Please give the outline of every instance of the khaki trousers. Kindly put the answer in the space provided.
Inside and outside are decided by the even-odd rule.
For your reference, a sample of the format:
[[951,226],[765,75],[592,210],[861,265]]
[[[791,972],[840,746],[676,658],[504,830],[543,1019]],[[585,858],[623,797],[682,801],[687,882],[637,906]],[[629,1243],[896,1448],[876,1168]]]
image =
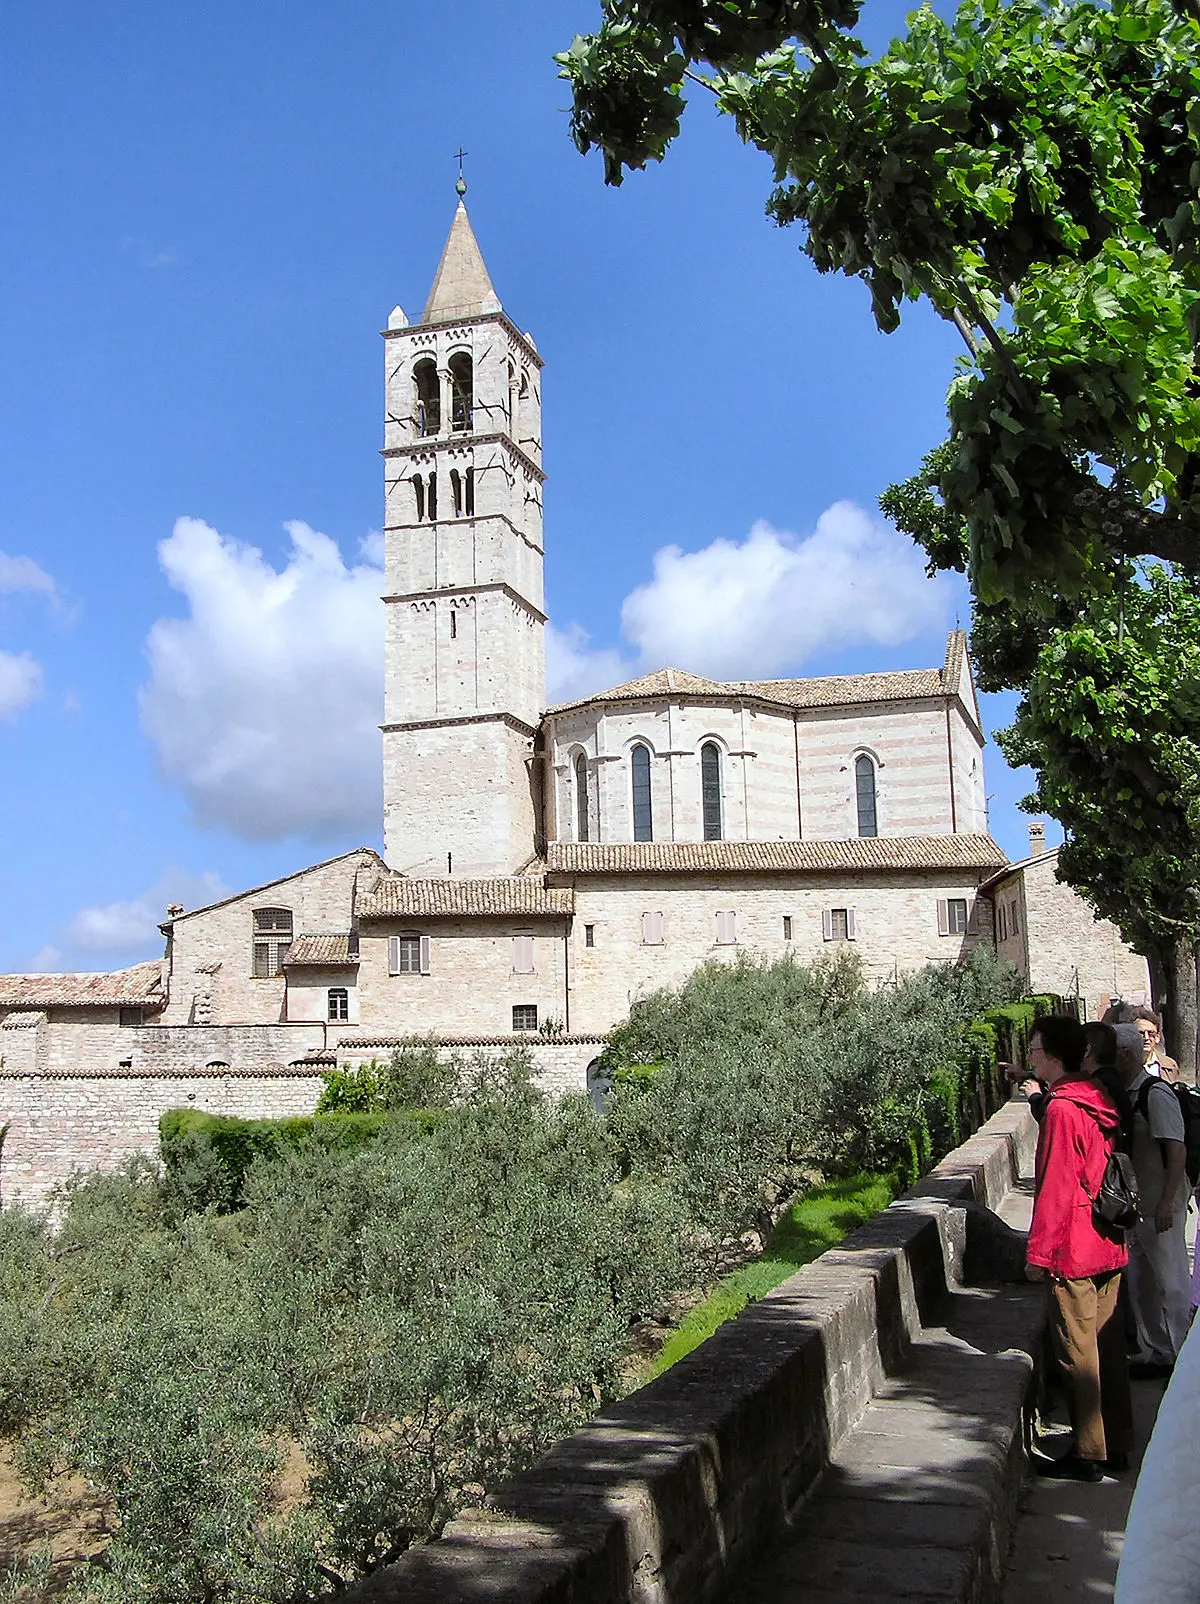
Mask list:
[[1133,1424],[1123,1325],[1118,1312],[1119,1270],[1095,1276],[1073,1279],[1052,1276],[1049,1286],[1051,1331],[1055,1350],[1066,1384],[1077,1457],[1101,1462],[1111,1455],[1133,1450]]

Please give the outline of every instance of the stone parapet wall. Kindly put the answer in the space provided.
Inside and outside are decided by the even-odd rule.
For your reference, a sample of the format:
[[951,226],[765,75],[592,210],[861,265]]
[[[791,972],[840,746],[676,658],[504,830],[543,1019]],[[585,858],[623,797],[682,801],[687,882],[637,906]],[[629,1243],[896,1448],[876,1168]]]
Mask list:
[[[352,1589],[346,1604],[663,1604],[668,1599],[704,1604],[736,1596],[737,1579],[791,1527],[830,1462],[957,1281],[970,1248],[971,1222],[997,1206],[1031,1159],[1036,1130],[1026,1105],[1009,1104],[900,1201],[746,1311],[663,1375],[557,1446],[532,1469],[496,1490],[485,1506],[451,1523],[441,1537]],[[1004,1357],[1005,1442],[982,1469],[990,1479],[969,1592],[973,1600],[993,1597],[997,1556],[1005,1548],[1021,1460],[1021,1415],[1040,1324],[1040,1303],[1031,1288],[1014,1302],[1006,1290],[997,1295],[1022,1335]],[[894,1597],[881,1573],[876,1597]],[[948,1511],[962,1526],[965,1512]]]

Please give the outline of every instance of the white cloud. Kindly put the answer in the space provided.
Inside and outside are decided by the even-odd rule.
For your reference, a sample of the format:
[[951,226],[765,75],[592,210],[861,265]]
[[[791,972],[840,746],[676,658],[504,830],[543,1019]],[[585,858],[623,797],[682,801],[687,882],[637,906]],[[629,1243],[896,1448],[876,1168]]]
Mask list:
[[41,666],[28,652],[14,654],[0,650],[0,720],[11,719],[43,693],[44,678]]
[[634,671],[616,648],[591,648],[588,634],[579,623],[572,623],[564,631],[551,624],[546,629],[546,664],[547,696],[551,705],[574,700],[613,686],[630,677]]
[[29,960],[24,972],[31,974],[44,974],[60,972],[62,965],[63,954],[57,947],[48,944],[40,948]]
[[11,594],[19,592],[30,592],[43,595],[53,600],[56,595],[55,581],[32,558],[22,555],[12,556],[0,550],[0,594]]
[[287,564],[277,572],[258,549],[229,539],[196,518],[180,518],[158,552],[167,579],[189,602],[187,618],[157,620],[148,637],[151,678],[140,694],[141,715],[165,776],[181,785],[201,823],[253,840],[377,831],[381,812],[380,716],[382,712],[383,608],[379,600],[384,575],[373,560],[379,547],[366,541],[363,564],[347,567],[335,542],[298,521],[285,525],[293,546]]
[[863,644],[894,646],[928,629],[944,627],[948,606],[946,583],[926,578],[920,555],[910,541],[850,502],[837,502],[822,514],[813,533],[802,538],[757,522],[744,542],[719,539],[694,554],[669,545],[655,553],[653,580],[630,593],[622,608],[623,632],[637,649],[644,668],[675,665],[719,679],[764,678],[792,671],[817,652]]
[[178,902],[191,909],[220,899],[232,893],[215,872],[207,871],[199,875],[169,867],[148,890],[131,899],[81,909],[73,918],[67,932],[67,941],[71,947],[90,953],[126,954],[138,948],[161,948],[161,935],[157,926],[165,918],[168,904]]

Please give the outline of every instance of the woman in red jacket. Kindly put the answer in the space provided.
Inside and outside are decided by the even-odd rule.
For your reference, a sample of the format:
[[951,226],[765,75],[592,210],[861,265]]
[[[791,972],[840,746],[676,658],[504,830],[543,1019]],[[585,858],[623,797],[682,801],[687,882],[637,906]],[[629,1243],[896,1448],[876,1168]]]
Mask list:
[[1041,1119],[1036,1161],[1033,1218],[1027,1245],[1027,1273],[1032,1280],[1049,1282],[1051,1334],[1067,1386],[1074,1437],[1073,1451],[1061,1460],[1038,1462],[1038,1473],[1093,1482],[1101,1480],[1106,1470],[1126,1470],[1132,1443],[1132,1416],[1123,1327],[1117,1305],[1120,1275],[1128,1257],[1120,1235],[1099,1230],[1091,1207],[1121,1126],[1117,1106],[1107,1089],[1081,1071],[1087,1039],[1075,1019],[1048,1015],[1033,1026],[1028,1054],[1030,1068],[1050,1087]]

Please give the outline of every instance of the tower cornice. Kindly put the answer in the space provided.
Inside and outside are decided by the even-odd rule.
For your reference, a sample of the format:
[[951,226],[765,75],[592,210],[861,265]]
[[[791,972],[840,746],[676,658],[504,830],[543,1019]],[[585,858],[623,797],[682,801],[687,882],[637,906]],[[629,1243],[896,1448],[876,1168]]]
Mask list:
[[539,483],[544,483],[547,476],[544,470],[506,434],[501,431],[480,434],[464,432],[439,436],[424,436],[418,441],[405,445],[380,447],[380,455],[385,458],[411,457],[421,452],[436,454],[446,448],[498,443],[510,450],[536,477]]
[[501,593],[507,595],[512,601],[526,610],[539,622],[545,624],[549,617],[512,586],[504,581],[491,583],[441,586],[424,590],[385,594],[380,599],[385,603],[400,603],[457,596],[468,596],[489,593]]
[[489,323],[501,324],[532,363],[540,370],[544,365],[544,361],[528,337],[522,333],[506,314],[501,311],[460,317],[447,317],[397,328],[386,328],[380,331],[385,340],[408,338],[421,333],[443,330],[452,327],[469,327]]

